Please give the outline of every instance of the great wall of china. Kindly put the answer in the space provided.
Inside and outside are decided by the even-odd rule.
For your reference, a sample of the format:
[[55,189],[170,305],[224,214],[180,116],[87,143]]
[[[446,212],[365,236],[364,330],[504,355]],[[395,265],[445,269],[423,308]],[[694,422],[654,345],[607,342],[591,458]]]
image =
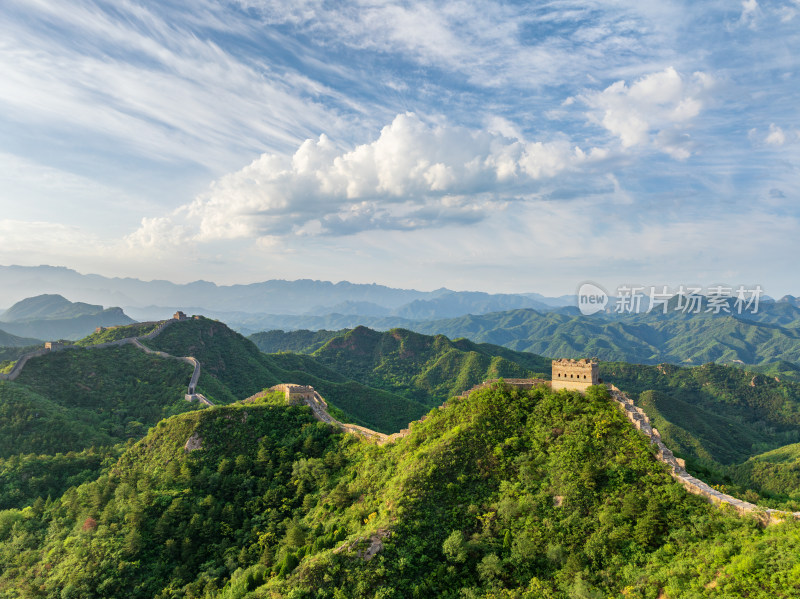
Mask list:
[[83,349],[98,349],[119,346],[129,344],[134,346],[148,354],[155,355],[165,359],[172,359],[182,361],[193,366],[193,372],[184,398],[188,401],[196,400],[209,406],[214,404],[203,395],[195,391],[200,376],[201,368],[199,360],[190,356],[176,356],[160,351],[153,350],[145,346],[141,341],[151,339],[159,335],[165,328],[173,323],[187,319],[183,312],[177,312],[173,318],[162,321],[139,323],[140,325],[159,324],[154,330],[144,335],[128,337],[112,341],[88,346],[64,345],[57,343],[47,343],[45,347],[23,355],[16,362],[9,373],[0,374],[0,380],[6,380],[13,381],[19,376],[28,360],[54,352],[61,351]]
[[[712,503],[728,506],[741,515],[753,514],[767,524],[777,523],[791,518],[800,519],[800,512],[789,512],[761,507],[721,492],[686,472],[684,461],[675,457],[671,450],[664,444],[658,431],[652,426],[648,417],[625,393],[612,384],[606,384],[612,400],[637,430],[644,434],[656,448],[655,458],[668,466],[671,476],[689,492],[704,497]],[[393,442],[408,435],[414,423],[410,423],[409,427],[391,435],[387,435],[355,424],[343,423],[329,414],[327,402],[313,387],[293,384],[283,383],[245,398],[244,402],[253,401],[276,391],[284,393],[287,403],[291,405],[306,404],[316,419],[380,445]],[[538,385],[547,385],[554,389],[585,390],[589,385],[603,383],[598,377],[597,362],[593,360],[553,360],[553,379],[556,383],[542,379],[506,379],[503,383],[522,389],[530,389]],[[145,335],[129,337],[86,347],[96,349],[131,344],[148,354],[182,361],[192,365],[194,369],[185,396],[186,401],[196,400],[209,406],[214,404],[204,396],[196,391],[201,369],[200,361],[190,356],[176,356],[146,347],[140,340],[153,339],[169,325],[187,318],[179,311],[173,318],[163,321],[152,331]],[[26,354],[20,357],[9,373],[0,374],[0,380],[15,380],[30,359],[55,351],[82,348],[78,346],[48,343],[46,347]],[[490,386],[500,379],[492,379],[477,385],[461,394],[462,399],[473,392]],[[577,381],[584,369],[588,375]]]
[[[656,447],[655,458],[669,467],[670,475],[689,492],[706,498],[711,503],[728,506],[741,515],[753,515],[767,525],[791,519],[800,519],[800,512],[790,512],[761,507],[718,491],[703,481],[686,472],[684,460],[675,457],[671,450],[664,444],[658,431],[652,426],[648,417],[625,393],[612,384],[606,384],[612,401],[631,423],[639,431]],[[341,430],[382,445],[407,436],[415,422],[410,423],[408,428],[390,436],[364,427],[340,422],[329,414],[327,403],[321,395],[312,387],[290,384],[280,384],[250,397],[243,401],[251,401],[276,391],[284,393],[287,402],[291,405],[308,405],[316,419],[337,427]],[[556,389],[584,390],[592,384],[603,384],[597,375],[597,361],[558,360],[553,362],[553,377],[565,379],[564,373],[573,374],[583,364],[588,373],[586,383],[563,385],[556,385]],[[540,379],[504,379],[504,384],[527,390],[539,385],[553,386],[551,381]],[[461,398],[468,397],[472,392],[486,388],[500,381],[500,379],[492,379],[479,384],[461,394]]]
[[329,414],[327,401],[312,387],[285,383],[277,385],[246,398],[243,402],[251,402],[275,392],[283,392],[289,405],[307,405],[316,419],[336,427],[345,432],[351,433],[382,445],[409,435],[410,429],[404,429],[396,433],[388,435],[355,424],[343,423]]
[[648,417],[642,409],[635,405],[632,399],[614,385],[607,385],[610,395],[617,406],[631,422],[637,430],[641,431],[656,447],[656,458],[670,467],[670,475],[689,492],[704,497],[713,503],[729,506],[739,514],[754,514],[763,520],[767,524],[780,522],[790,518],[800,518],[800,512],[789,512],[761,507],[720,492],[701,480],[689,474],[686,470],[684,461],[674,456],[671,450],[665,446],[657,429],[652,426]]

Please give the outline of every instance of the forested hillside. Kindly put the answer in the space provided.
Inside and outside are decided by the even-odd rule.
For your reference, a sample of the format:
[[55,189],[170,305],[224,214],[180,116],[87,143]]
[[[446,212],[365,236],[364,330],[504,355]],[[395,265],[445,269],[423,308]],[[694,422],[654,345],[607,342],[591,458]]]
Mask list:
[[800,328],[728,315],[697,314],[661,316],[657,314],[630,315],[623,318],[605,318],[601,315],[586,316],[553,312],[542,313],[532,310],[516,310],[477,316],[473,315],[409,325],[413,330],[427,334],[443,334],[451,338],[466,337],[477,342],[486,342],[547,356],[564,357],[597,356],[604,360],[651,364],[663,363],[700,364],[711,362],[758,364],[766,365],[783,360],[800,365]]
[[647,442],[628,424],[599,387],[586,395],[537,389],[526,393],[496,385],[437,410],[394,445],[379,447],[339,433],[312,419],[307,409],[284,406],[280,397],[179,415],[162,422],[101,477],[25,510],[0,511],[0,592],[21,596],[102,597],[453,597],[676,597],[710,596],[789,597],[800,591],[799,526],[790,523],[762,530],[747,519],[727,515],[677,486],[653,456]]
[[[147,341],[147,346],[176,355],[192,355],[201,361],[204,373],[219,383],[214,390],[202,391],[216,403],[227,403],[244,398],[275,384],[289,382],[313,386],[349,420],[383,432],[395,432],[406,426],[409,421],[419,418],[426,410],[425,406],[409,398],[363,384],[338,367],[331,369],[309,357],[289,354],[265,355],[251,342],[219,322],[204,318],[199,318],[176,323],[166,328],[158,337]],[[209,380],[201,376],[201,386],[208,390]]]
[[264,334],[252,336],[254,340],[272,348],[288,349],[295,347],[310,354],[316,361],[368,386],[387,390],[433,407],[485,380],[502,377],[507,378],[550,377],[550,360],[530,353],[518,352],[489,344],[477,344],[465,339],[450,340],[442,335],[428,336],[401,329],[381,333],[362,326],[352,330],[336,333],[328,331],[313,333],[302,331],[272,335]]
[[[154,425],[167,416],[203,407],[183,400],[192,369],[189,364],[148,354],[131,345],[95,348],[96,344],[148,333],[154,329],[154,324],[119,326],[82,339],[76,347],[30,359],[14,382],[0,382],[0,507],[22,506],[98,474],[105,457],[119,452],[114,447],[128,440],[138,440]],[[357,423],[388,433],[399,430],[424,414],[427,408],[408,399],[361,385],[305,356],[281,355],[270,357],[261,353],[248,341],[216,321],[205,319],[174,323],[163,330],[163,336],[146,341],[154,346],[158,340],[176,356],[197,354],[201,359],[201,375],[197,389],[218,404],[233,402],[280,381],[314,385],[328,399],[333,413],[341,420]]]
[[650,366],[620,363],[601,363],[601,374],[604,379],[627,391],[646,412],[660,432],[665,442],[677,455],[686,458],[689,469],[713,482],[729,486],[732,493],[748,494],[749,500],[758,501],[755,491],[772,500],[768,505],[800,510],[800,504],[788,497],[786,485],[780,493],[777,488],[746,476],[750,469],[734,466],[765,452],[800,441],[800,384],[783,381],[735,368],[713,364],[690,368],[667,365]]

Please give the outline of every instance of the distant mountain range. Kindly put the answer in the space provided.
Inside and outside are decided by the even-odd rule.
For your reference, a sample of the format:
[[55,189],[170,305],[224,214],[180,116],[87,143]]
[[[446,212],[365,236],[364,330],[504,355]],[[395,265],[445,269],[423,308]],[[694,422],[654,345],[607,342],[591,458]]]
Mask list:
[[140,320],[168,318],[177,308],[192,313],[202,313],[224,321],[236,328],[249,332],[267,329],[273,320],[287,317],[315,317],[335,314],[417,320],[454,317],[470,313],[478,314],[511,309],[530,308],[544,311],[574,304],[574,297],[548,298],[535,293],[517,294],[491,294],[480,292],[456,292],[444,288],[432,291],[393,288],[375,284],[355,284],[344,281],[337,283],[309,280],[272,280],[245,285],[220,286],[206,281],[178,284],[165,281],[144,281],[128,278],[109,278],[97,275],[84,275],[63,267],[41,266],[36,267],[0,266],[0,307],[28,297],[44,294],[59,293],[75,300],[122,307],[128,315]]
[[101,326],[112,326],[135,323],[119,307],[105,309],[100,305],[95,305],[79,302],[72,302],[58,294],[47,294],[21,300],[0,315],[0,326],[3,334],[22,335],[36,338],[19,340],[7,339],[0,333],[0,345],[16,346],[36,344],[39,339],[80,339]]
[[[246,285],[221,286],[202,281],[181,285],[165,281],[146,281],[80,274],[65,268],[45,266],[36,267],[0,266],[0,303],[12,293],[36,296],[17,303],[0,316],[0,329],[17,336],[52,339],[61,337],[76,339],[98,327],[171,317],[176,309],[217,319],[244,335],[273,330],[343,331],[363,325],[379,332],[398,328],[430,335],[440,334],[553,357],[597,356],[603,359],[649,364],[663,363],[694,364],[713,362],[753,366],[756,370],[779,377],[800,378],[800,299],[788,295],[776,301],[763,297],[756,314],[733,310],[711,313],[704,299],[697,314],[688,314],[674,309],[679,298],[673,298],[666,313],[617,313],[612,297],[605,311],[587,317],[579,312],[575,296],[549,298],[536,293],[498,294],[440,289],[430,292],[342,282],[273,280]],[[289,349],[304,351],[297,340],[285,341]],[[89,301],[124,307],[105,309]],[[323,333],[314,350],[331,338]],[[53,291],[79,301],[71,303]]]
[[[766,374],[800,380],[800,308],[775,303],[764,310],[756,320],[731,315],[694,314],[685,315],[634,314],[621,318],[598,315],[586,316],[553,311],[517,310],[431,321],[402,321],[403,328],[427,335],[444,335],[452,339],[465,338],[477,343],[505,347],[518,352],[528,352],[551,357],[580,357],[595,356],[607,360],[646,364],[668,363],[694,365],[713,362],[752,367]],[[326,330],[272,331],[254,334],[250,338],[264,351],[316,352],[332,338],[345,333],[351,317],[313,319],[318,323],[335,325]],[[393,326],[392,318],[360,318],[372,328],[383,329]],[[777,323],[789,320],[785,326]]]

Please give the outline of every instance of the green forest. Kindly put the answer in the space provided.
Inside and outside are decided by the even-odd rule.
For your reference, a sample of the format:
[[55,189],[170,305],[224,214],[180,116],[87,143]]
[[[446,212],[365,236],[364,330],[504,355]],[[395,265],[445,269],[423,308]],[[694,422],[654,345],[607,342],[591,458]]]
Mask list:
[[792,522],[764,529],[753,519],[735,516],[685,492],[653,457],[651,447],[610,403],[603,387],[593,387],[585,397],[575,392],[552,393],[542,387],[525,393],[500,383],[434,411],[406,437],[389,446],[374,446],[314,421],[306,407],[287,407],[280,396],[175,416],[160,422],[93,481],[74,486],[57,498],[39,499],[26,509],[0,511],[0,590],[9,597],[603,597],[717,596],[790,597],[800,592],[800,527]]
[[[396,329],[382,334],[362,327],[311,342],[304,353],[265,353],[220,322],[202,318],[172,324],[146,344],[153,349],[201,360],[199,391],[218,404],[210,408],[183,400],[191,365],[146,353],[133,346],[91,348],[107,339],[87,338],[78,347],[31,359],[16,381],[0,383],[0,597],[364,598],[369,597],[563,598],[794,597],[800,594],[800,524],[790,521],[766,527],[758,517],[738,515],[686,492],[654,457],[654,446],[623,417],[602,386],[591,387],[585,395],[540,386],[526,392],[503,383],[502,378],[546,377],[549,359],[501,347]],[[601,363],[601,377],[625,390],[646,411],[669,447],[686,460],[690,471],[724,491],[763,506],[800,510],[799,449],[800,385],[732,367],[645,366],[621,363]],[[390,434],[414,421],[407,437],[378,446],[315,420],[307,407],[288,406],[280,393],[248,401],[243,399],[281,381],[313,385],[327,400],[335,417]],[[111,329],[115,338],[147,333],[147,327],[136,326]],[[467,397],[458,395],[489,377],[502,380]]]

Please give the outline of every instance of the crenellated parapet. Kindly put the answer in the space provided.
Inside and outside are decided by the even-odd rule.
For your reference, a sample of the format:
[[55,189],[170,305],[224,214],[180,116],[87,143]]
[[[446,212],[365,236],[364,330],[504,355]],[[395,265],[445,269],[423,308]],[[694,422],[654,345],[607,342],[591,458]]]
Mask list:
[[598,359],[560,359],[552,361],[552,367],[551,388],[554,390],[564,389],[580,391],[585,391],[589,386],[598,384],[602,382],[599,376],[599,364]]

